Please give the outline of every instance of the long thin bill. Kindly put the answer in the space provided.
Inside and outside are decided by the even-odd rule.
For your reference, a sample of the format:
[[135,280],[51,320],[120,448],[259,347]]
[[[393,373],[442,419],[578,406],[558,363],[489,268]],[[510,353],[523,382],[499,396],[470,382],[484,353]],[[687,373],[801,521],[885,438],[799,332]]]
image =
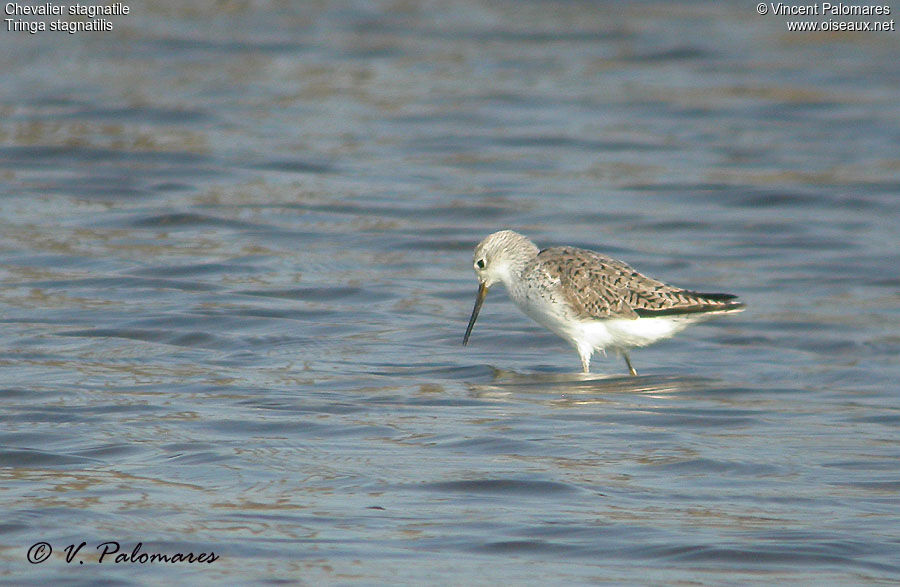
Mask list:
[[488,291],[488,287],[486,287],[484,283],[480,283],[475,303],[463,340],[463,344],[466,345],[470,336],[480,310]]

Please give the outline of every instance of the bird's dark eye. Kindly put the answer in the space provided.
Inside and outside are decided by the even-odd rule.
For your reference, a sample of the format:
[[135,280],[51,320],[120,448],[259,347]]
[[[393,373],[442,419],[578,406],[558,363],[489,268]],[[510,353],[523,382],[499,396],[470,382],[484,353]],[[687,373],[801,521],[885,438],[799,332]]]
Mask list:
[[478,269],[483,269],[485,266],[485,262],[483,259],[479,259],[476,261],[476,265]]

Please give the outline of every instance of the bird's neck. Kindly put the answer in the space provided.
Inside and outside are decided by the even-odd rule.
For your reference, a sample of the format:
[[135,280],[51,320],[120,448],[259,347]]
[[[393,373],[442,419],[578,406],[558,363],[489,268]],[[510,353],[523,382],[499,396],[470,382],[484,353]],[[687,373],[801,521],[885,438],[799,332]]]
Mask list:
[[511,291],[516,287],[523,283],[523,275],[528,262],[534,257],[522,255],[522,256],[511,259],[504,265],[498,276],[499,280],[503,283],[506,288]]

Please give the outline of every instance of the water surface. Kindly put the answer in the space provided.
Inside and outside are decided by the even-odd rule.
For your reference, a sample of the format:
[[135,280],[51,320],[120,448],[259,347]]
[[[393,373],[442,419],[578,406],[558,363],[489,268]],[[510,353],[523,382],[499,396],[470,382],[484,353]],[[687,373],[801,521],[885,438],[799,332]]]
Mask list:
[[[135,3],[111,33],[69,35],[0,33],[0,414],[0,577],[8,582],[393,583],[560,583],[828,584],[890,583],[900,579],[900,388],[900,278],[896,275],[900,205],[900,71],[897,34],[787,34],[782,22],[738,3],[461,2],[242,4],[190,7],[164,2]],[[519,314],[500,288],[491,292],[468,347],[460,343],[476,289],[470,251],[481,238],[501,227],[516,228],[543,246],[569,244],[602,250],[653,276],[693,289],[738,293],[749,308],[630,355],[641,376],[630,378],[620,358],[596,356],[586,377],[572,348]],[[216,552],[212,564],[98,564],[97,545],[108,540],[149,553]],[[25,553],[40,540],[54,547],[50,560],[32,566]],[[82,565],[65,561],[63,548],[83,541]]]

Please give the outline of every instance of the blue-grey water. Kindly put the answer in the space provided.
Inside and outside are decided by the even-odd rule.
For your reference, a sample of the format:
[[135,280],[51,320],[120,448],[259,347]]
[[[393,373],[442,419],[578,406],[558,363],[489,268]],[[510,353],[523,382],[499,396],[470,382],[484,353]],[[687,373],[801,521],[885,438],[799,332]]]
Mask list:
[[[788,33],[782,17],[757,15],[754,2],[247,2],[190,3],[130,2],[131,15],[110,17],[114,31],[77,33],[0,32],[0,581],[45,583],[568,584],[888,584],[900,580],[900,43],[898,33]],[[521,315],[499,287],[492,290],[467,348],[460,343],[477,288],[470,257],[477,241],[501,227],[516,228],[543,246],[570,244],[598,249],[662,280],[693,289],[738,293],[749,307],[630,355],[641,376],[628,378],[621,358],[596,356],[588,378],[570,346]],[[118,542],[121,553],[215,553],[211,564],[99,560],[103,542]],[[67,561],[65,547],[86,544]]]

